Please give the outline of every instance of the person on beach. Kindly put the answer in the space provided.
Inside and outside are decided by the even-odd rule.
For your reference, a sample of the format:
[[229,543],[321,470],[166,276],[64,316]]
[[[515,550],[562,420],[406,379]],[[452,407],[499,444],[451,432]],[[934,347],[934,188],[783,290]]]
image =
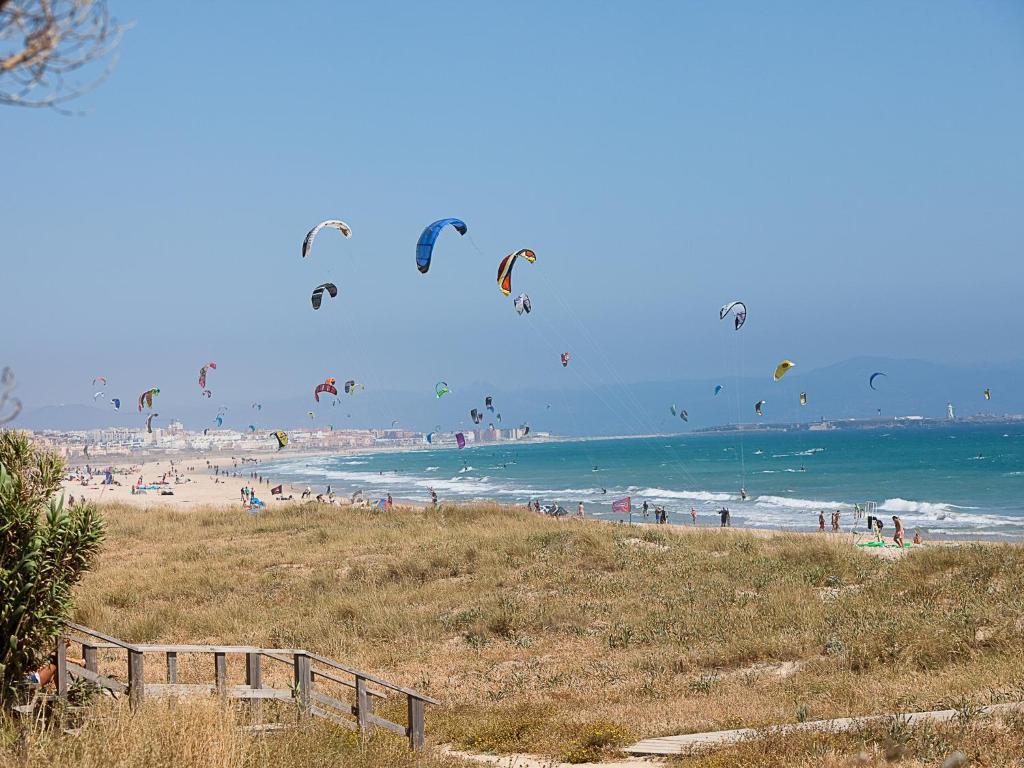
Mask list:
[[913,538],[913,544],[917,545],[921,545],[923,543],[921,535],[919,530],[915,530],[915,534]]
[[719,510],[719,514],[721,518],[721,522],[720,527],[724,528],[728,526],[729,511],[727,508],[723,507]]
[[892,518],[895,528],[893,539],[893,541],[898,547],[903,548],[904,546],[904,529],[901,521],[899,517],[893,514]]
[[[57,654],[53,653],[49,658],[47,663],[39,669],[27,675],[27,682],[43,687],[49,684],[55,677],[58,669],[57,664]],[[66,663],[75,664],[84,668],[86,661],[82,658],[71,657],[65,656]],[[65,638],[64,643],[66,648],[70,648],[70,641]]]
[[819,524],[819,531],[824,532],[825,530],[825,522],[824,515],[823,511],[819,511],[818,526]]
[[691,519],[693,525],[696,526],[697,522],[697,511],[695,507],[691,505],[690,512]]
[[438,507],[438,496],[436,492],[433,488],[429,489],[431,495],[432,507],[437,510]]
[[645,500],[642,505],[642,514],[644,519],[648,518],[649,508],[649,503]]
[[577,513],[577,517],[581,519],[585,518],[585,513],[584,502],[581,500],[578,504]]
[[393,499],[391,493],[388,493],[386,499],[386,510],[391,511],[393,507]]

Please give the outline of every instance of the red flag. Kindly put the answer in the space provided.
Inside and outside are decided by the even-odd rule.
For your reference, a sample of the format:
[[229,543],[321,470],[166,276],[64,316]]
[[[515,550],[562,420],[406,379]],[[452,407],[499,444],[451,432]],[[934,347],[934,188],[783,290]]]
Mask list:
[[631,497],[627,496],[612,502],[612,510],[614,513],[627,514],[631,511]]
[[278,495],[282,494],[283,490],[283,485],[279,485],[271,489],[271,494],[274,495]]

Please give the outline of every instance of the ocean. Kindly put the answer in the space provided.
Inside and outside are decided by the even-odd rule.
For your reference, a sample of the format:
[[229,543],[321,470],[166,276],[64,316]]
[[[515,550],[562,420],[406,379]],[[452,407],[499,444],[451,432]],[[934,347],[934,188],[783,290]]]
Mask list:
[[[505,503],[558,503],[574,514],[578,501],[585,502],[587,515],[611,520],[627,518],[611,512],[611,501],[629,495],[632,500],[634,521],[642,520],[638,510],[644,501],[666,507],[670,524],[690,524],[690,506],[698,510],[698,525],[717,525],[716,509],[729,507],[734,526],[816,530],[818,511],[842,510],[842,528],[847,531],[854,522],[853,505],[871,501],[885,518],[897,513],[911,532],[954,537],[1024,538],[1024,425],[961,425],[895,429],[729,434],[705,434],[532,443],[528,441],[471,446],[461,451],[449,448],[336,456],[281,458],[262,467],[269,476],[322,491],[328,483],[338,495],[361,490],[370,500],[391,493],[395,498],[426,503],[432,487],[443,502],[492,499]],[[748,498],[741,501],[740,488],[745,487]]]

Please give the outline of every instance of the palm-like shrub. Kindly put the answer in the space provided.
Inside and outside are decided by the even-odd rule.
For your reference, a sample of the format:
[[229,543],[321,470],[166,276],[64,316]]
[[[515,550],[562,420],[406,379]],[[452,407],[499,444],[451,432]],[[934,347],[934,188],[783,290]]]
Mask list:
[[25,675],[38,668],[53,651],[59,635],[72,607],[72,589],[93,563],[103,537],[103,521],[94,505],[84,504],[65,509],[63,495],[58,497],[64,465],[58,456],[36,449],[21,432],[0,430],[0,703],[9,703]]

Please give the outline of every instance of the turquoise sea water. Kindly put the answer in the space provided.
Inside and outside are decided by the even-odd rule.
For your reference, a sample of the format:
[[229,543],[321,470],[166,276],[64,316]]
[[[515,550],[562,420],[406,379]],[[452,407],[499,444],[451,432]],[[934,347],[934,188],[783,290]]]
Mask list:
[[[899,514],[908,528],[938,535],[1024,538],[1024,424],[1009,425],[959,425],[882,430],[679,436],[542,443],[501,443],[474,447],[326,457],[281,458],[263,468],[270,476],[321,489],[328,483],[338,494],[361,490],[371,499],[391,492],[396,498],[427,502],[432,487],[443,500],[491,499],[521,504],[533,499],[562,505],[574,513],[578,501],[585,501],[588,515],[616,520],[610,509],[612,500],[629,494],[635,510],[645,501],[667,507],[670,523],[689,524],[691,504],[698,510],[700,524],[715,524],[714,512],[723,505],[731,508],[734,525],[813,530],[820,510],[843,509],[843,529],[853,524],[852,504],[874,501],[883,515]],[[745,486],[749,499],[741,502],[739,488]]]

